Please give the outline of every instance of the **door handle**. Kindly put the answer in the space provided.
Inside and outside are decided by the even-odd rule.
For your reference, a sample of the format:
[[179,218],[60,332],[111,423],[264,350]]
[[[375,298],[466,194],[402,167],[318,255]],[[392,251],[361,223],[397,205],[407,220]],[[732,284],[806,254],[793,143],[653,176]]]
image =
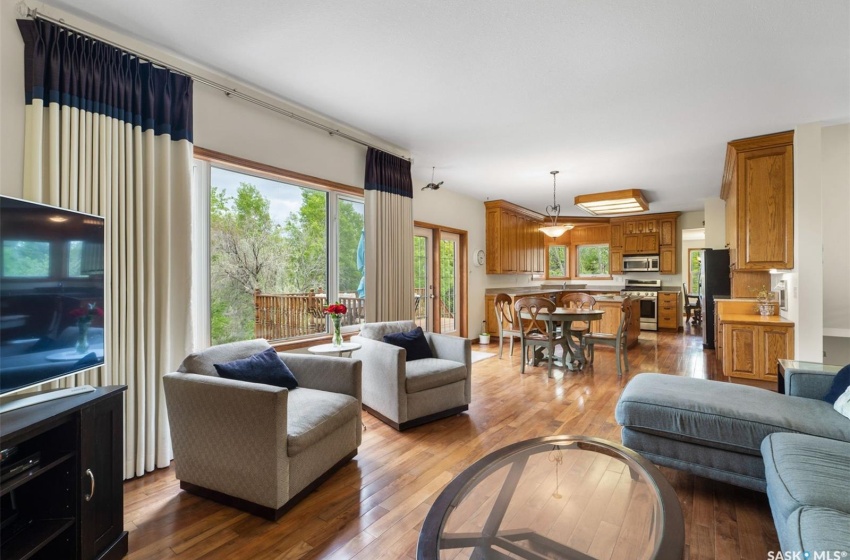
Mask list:
[[90,481],[90,492],[84,496],[86,502],[89,502],[94,497],[95,491],[95,478],[91,469],[86,469],[85,474],[89,477]]

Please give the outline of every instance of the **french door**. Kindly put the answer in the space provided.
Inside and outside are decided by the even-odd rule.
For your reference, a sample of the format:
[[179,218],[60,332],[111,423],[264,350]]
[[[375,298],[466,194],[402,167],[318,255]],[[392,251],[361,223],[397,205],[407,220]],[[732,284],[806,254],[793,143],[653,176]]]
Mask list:
[[466,280],[467,268],[466,264],[467,252],[465,231],[426,224],[417,223],[414,233],[414,303],[416,323],[425,330],[460,336],[466,336],[467,327],[466,322]]

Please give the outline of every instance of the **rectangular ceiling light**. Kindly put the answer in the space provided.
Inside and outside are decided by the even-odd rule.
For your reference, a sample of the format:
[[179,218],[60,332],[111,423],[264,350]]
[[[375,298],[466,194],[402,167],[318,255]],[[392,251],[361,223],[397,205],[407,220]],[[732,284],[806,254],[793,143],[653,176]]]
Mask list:
[[605,215],[624,214],[644,212],[648,210],[649,206],[644,197],[641,190],[635,189],[624,190],[575,196],[575,205],[589,213],[595,215]]

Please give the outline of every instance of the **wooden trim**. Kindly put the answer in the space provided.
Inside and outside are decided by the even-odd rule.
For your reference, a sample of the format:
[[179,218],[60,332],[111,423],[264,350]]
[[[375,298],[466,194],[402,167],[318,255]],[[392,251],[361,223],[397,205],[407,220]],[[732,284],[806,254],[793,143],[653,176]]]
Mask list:
[[467,230],[460,229],[419,221],[414,221],[414,227],[417,227],[425,229],[438,230],[448,233],[456,234],[460,236],[467,235]]
[[627,216],[613,217],[609,218],[610,223],[623,223],[625,222],[651,218],[660,220],[667,218],[678,218],[681,214],[681,212],[675,211],[676,212],[654,213],[638,213],[626,215]]
[[386,424],[398,431],[402,431],[441,419],[460,414],[468,410],[468,405],[464,405],[418,418],[404,422],[398,423],[390,419],[364,404],[363,409]]
[[468,317],[468,236],[466,232],[458,234],[460,238],[459,256],[460,262],[460,276],[459,289],[461,297],[461,304],[458,310],[458,315],[460,323],[459,328],[459,333],[461,337],[466,338],[469,332]]
[[283,505],[277,509],[252,502],[217,491],[203,487],[184,481],[180,480],[180,488],[191,493],[226,505],[272,521],[276,521],[327,480],[337,471],[353,459],[357,453],[355,449],[312,482]]
[[195,158],[215,163],[216,162],[253,172],[257,172],[267,175],[271,178],[286,181],[292,181],[304,186],[313,187],[363,197],[364,189],[316,177],[242,158],[195,146],[193,154]]
[[491,201],[485,201],[484,204],[486,209],[497,208],[520,214],[538,221],[542,221],[546,218],[544,215],[507,201],[502,199]]
[[785,131],[783,132],[775,133],[746,138],[733,140],[728,143],[736,152],[755,150],[764,148],[775,147],[786,145],[793,145],[794,131]]
[[421,221],[414,221],[414,227],[431,230],[432,234],[432,249],[433,273],[436,279],[434,291],[436,297],[432,301],[432,332],[440,333],[439,315],[440,307],[439,285],[440,271],[440,249],[439,245],[441,232],[459,235],[458,259],[459,263],[459,269],[458,294],[461,301],[457,313],[457,320],[459,336],[463,338],[468,337],[469,330],[468,319],[469,298],[468,293],[468,231],[464,230]]

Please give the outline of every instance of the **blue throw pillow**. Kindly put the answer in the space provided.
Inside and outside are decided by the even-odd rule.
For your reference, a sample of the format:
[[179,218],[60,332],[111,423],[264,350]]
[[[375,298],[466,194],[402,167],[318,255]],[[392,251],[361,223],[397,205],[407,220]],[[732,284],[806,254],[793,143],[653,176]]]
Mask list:
[[421,327],[417,327],[413,330],[408,332],[404,332],[388,334],[383,337],[384,342],[406,349],[406,362],[433,357],[430,346]]
[[269,348],[264,351],[245,358],[221,364],[213,364],[219,375],[224,378],[255,383],[259,383],[281,387],[291,390],[298,386],[297,381],[291,371],[280,358],[274,348]]
[[833,383],[829,391],[823,399],[825,401],[834,405],[839,396],[845,392],[850,385],[850,364],[842,368],[836,375],[834,378]]

